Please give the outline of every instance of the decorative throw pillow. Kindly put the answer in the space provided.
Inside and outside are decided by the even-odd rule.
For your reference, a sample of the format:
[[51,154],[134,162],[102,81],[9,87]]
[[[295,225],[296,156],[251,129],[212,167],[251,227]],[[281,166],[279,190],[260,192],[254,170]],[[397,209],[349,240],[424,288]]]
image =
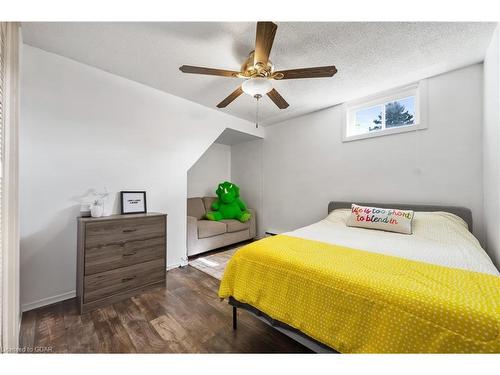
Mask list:
[[353,227],[357,227],[388,231],[406,234],[412,234],[412,221],[414,214],[414,212],[410,210],[403,210],[388,208],[367,207],[354,204],[351,205],[351,214],[347,221],[347,226]]

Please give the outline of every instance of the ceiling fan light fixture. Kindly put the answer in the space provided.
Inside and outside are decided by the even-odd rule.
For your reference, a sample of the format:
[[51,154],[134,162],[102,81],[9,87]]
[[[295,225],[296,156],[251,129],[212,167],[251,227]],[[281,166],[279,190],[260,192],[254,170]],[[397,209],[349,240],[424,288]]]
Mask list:
[[253,97],[257,95],[263,96],[269,92],[273,89],[272,84],[269,79],[261,77],[256,77],[245,80],[242,85],[242,90],[247,94]]

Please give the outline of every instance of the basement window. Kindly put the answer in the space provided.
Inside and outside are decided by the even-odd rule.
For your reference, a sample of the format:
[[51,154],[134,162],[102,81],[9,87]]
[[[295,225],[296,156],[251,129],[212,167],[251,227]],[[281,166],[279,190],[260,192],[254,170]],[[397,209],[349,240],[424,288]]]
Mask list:
[[345,125],[343,128],[343,141],[348,141],[361,139],[422,129],[425,125],[422,121],[422,95],[425,83],[423,81],[418,84],[396,89],[344,104],[345,118]]

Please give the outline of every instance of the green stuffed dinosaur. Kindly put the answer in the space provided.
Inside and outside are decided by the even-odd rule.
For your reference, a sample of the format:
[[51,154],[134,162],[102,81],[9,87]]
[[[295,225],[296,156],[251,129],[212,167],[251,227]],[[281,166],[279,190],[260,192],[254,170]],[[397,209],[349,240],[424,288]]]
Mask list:
[[251,217],[251,215],[243,201],[239,197],[239,187],[232,183],[226,181],[219,184],[216,193],[218,197],[212,204],[212,211],[207,212],[206,218],[210,220],[217,221],[225,219],[236,219],[242,222],[248,221]]

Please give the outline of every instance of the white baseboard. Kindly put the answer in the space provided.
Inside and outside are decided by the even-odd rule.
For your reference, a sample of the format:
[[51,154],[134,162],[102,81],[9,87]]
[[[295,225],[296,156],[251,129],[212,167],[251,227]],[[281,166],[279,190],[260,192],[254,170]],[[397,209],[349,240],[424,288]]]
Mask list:
[[167,271],[171,270],[172,269],[180,267],[184,267],[184,266],[188,265],[188,261],[186,260],[181,260],[181,262],[176,262],[178,263],[171,264],[167,266]]
[[24,304],[21,305],[21,311],[24,312],[48,305],[68,299],[74,298],[76,295],[76,290],[72,290],[72,291],[67,292],[57,295],[45,298],[32,302]]

